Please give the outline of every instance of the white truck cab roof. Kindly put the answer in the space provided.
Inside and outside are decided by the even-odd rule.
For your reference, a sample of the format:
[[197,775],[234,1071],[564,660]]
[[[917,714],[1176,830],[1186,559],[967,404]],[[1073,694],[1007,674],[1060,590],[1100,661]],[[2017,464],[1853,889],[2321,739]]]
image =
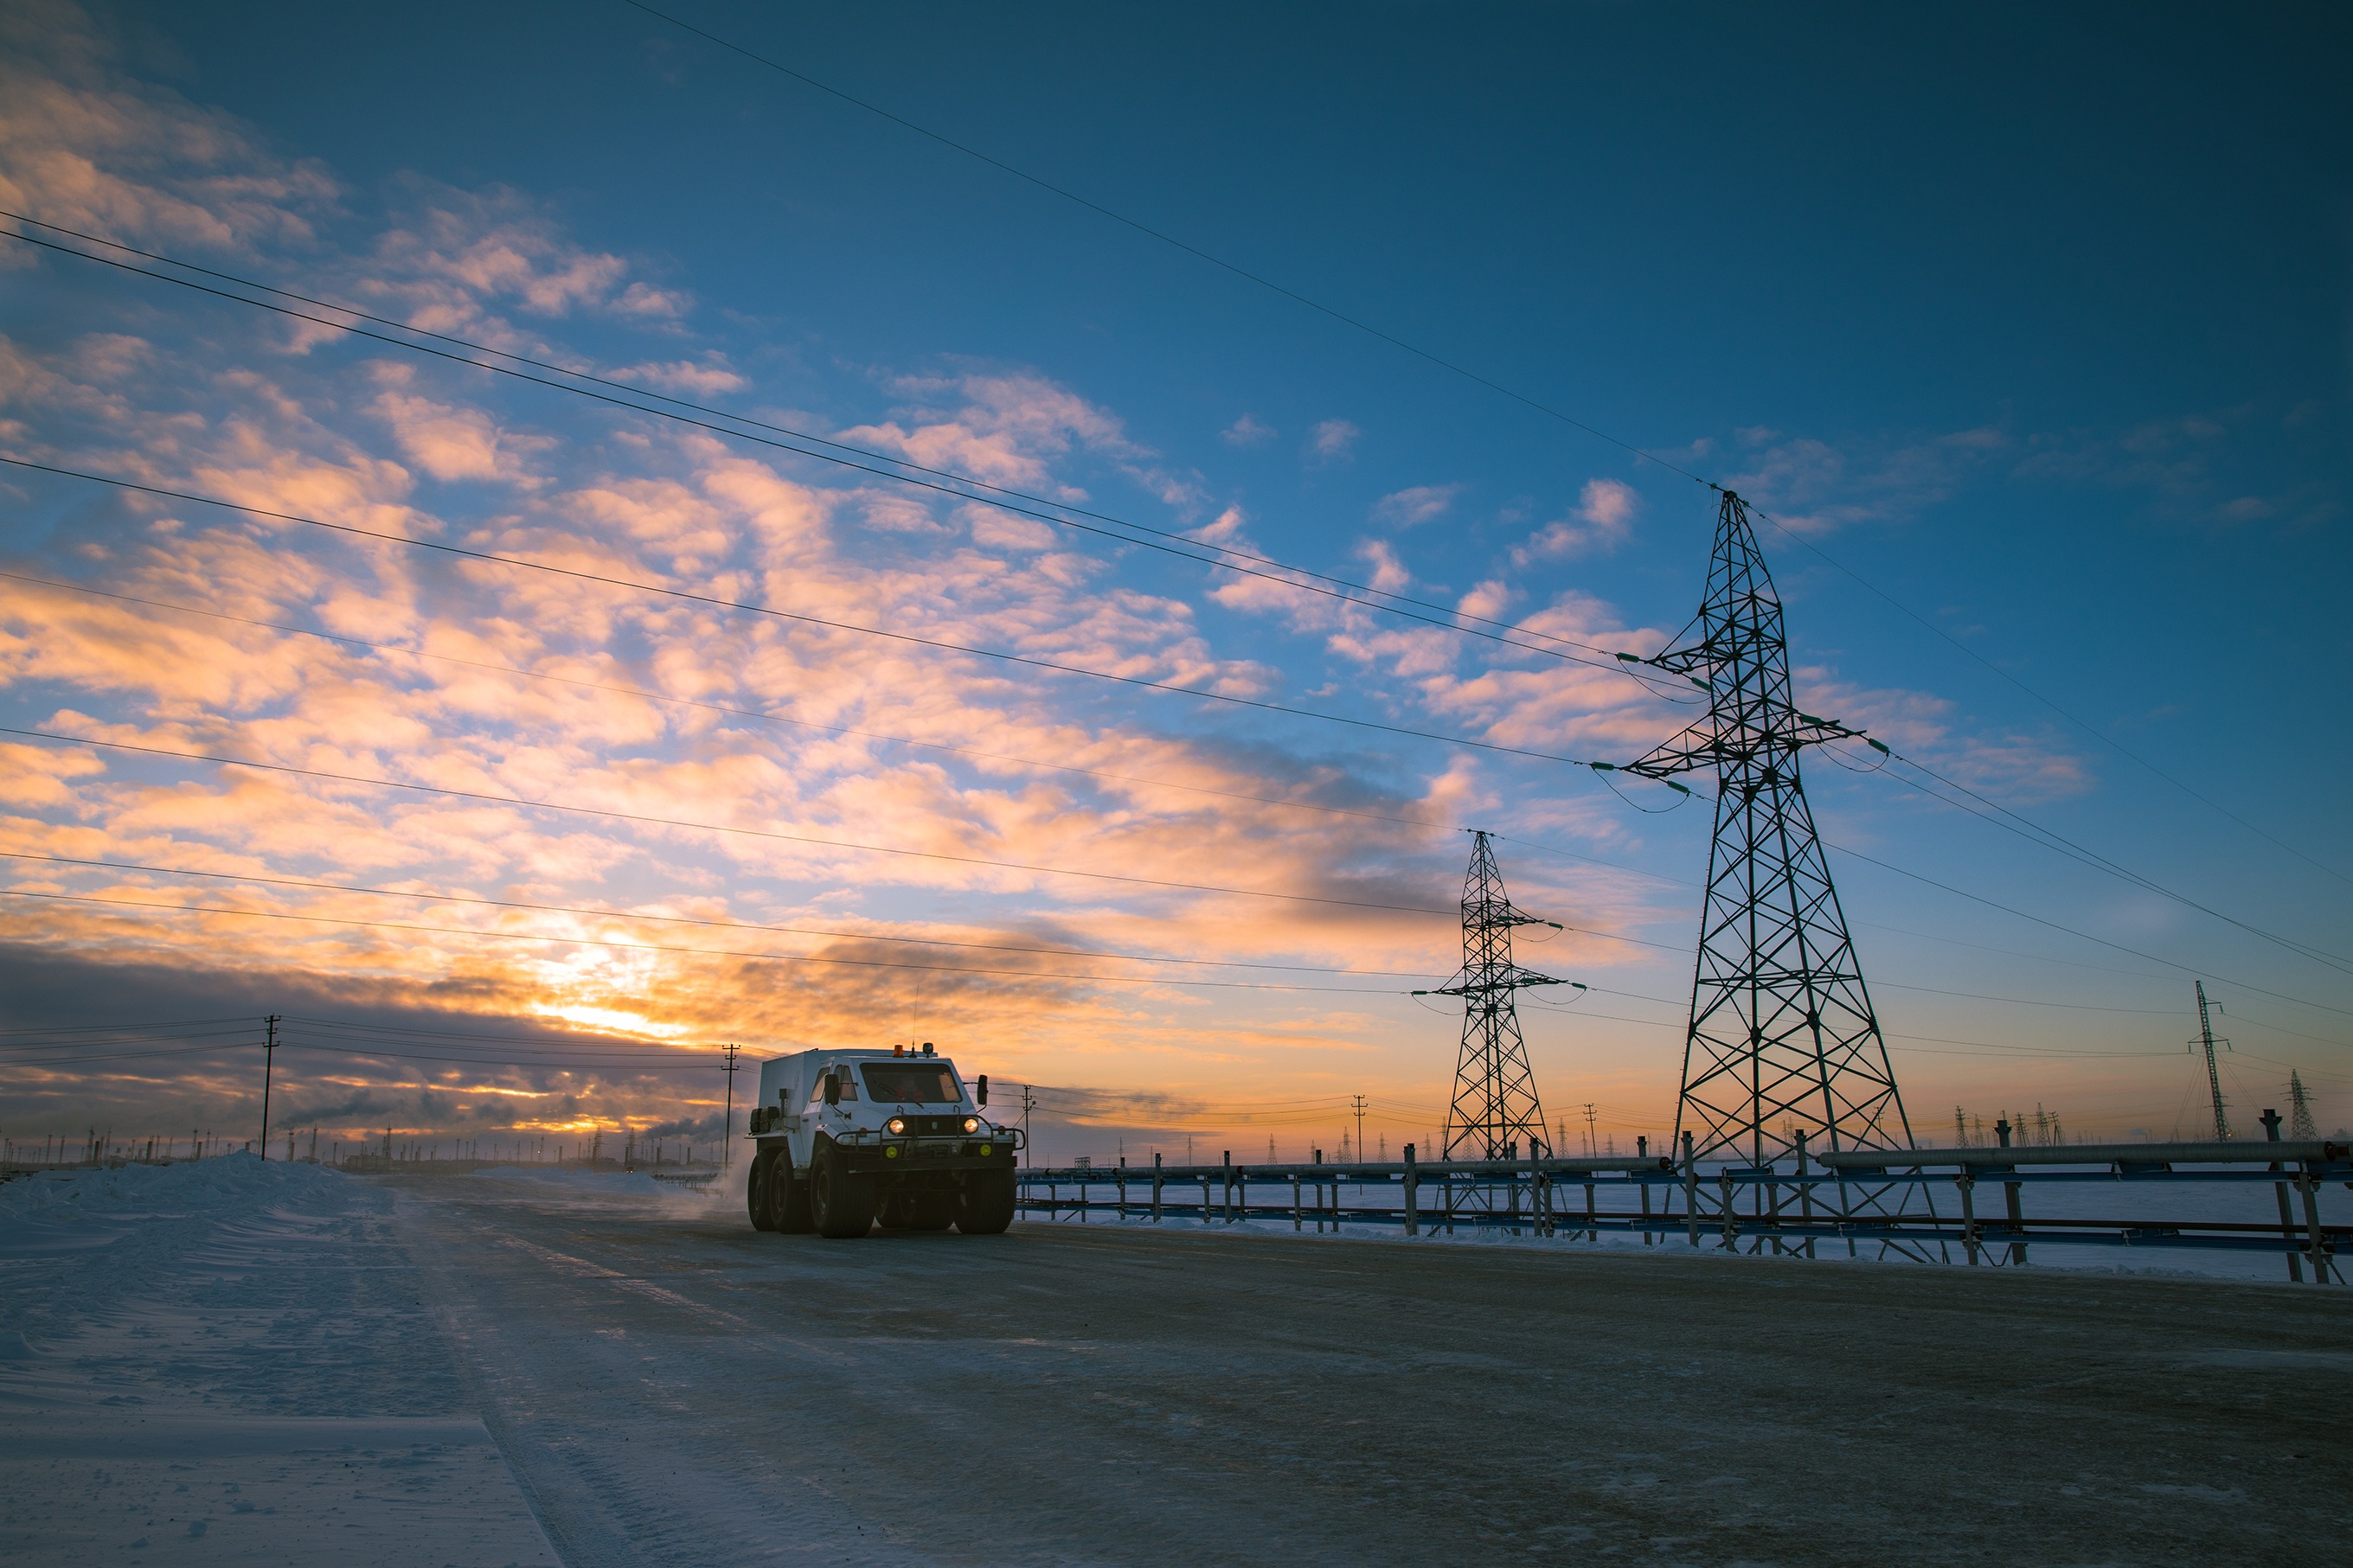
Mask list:
[[951,1060],[923,1047],[883,1048],[814,1047],[761,1063],[758,1104],[792,1115],[822,1098],[824,1079],[830,1074],[842,1080],[841,1103],[899,1106],[973,1107],[974,1098]]

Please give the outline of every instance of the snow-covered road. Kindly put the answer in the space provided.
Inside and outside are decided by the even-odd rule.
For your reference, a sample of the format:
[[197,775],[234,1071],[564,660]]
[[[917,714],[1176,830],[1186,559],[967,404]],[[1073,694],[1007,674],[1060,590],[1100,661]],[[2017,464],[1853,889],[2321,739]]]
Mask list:
[[2316,1289],[1876,1265],[1239,1235],[1187,1227],[1021,1225],[1002,1239],[901,1234],[850,1244],[754,1233],[730,1205],[474,1180],[405,1186],[398,1222],[490,1420],[572,1562],[1450,1563],[1611,1552],[1678,1563],[2216,1562],[2343,1537],[2353,1522],[2353,1467],[2337,1425],[2353,1390],[2353,1293]]
[[[24,1332],[29,1357],[0,1363],[12,1432],[58,1430],[53,1412],[127,1393],[178,1414],[207,1395],[248,1423],[295,1416],[454,1423],[441,1441],[400,1447],[424,1479],[411,1515],[497,1524],[501,1475],[569,1564],[1432,1563],[1622,1554],[1667,1563],[2238,1562],[2338,1552],[2353,1526],[2353,1464],[2339,1427],[2353,1385],[2353,1292],[2318,1288],[1638,1252],[1027,1223],[1002,1238],[881,1235],[856,1244],[754,1233],[731,1199],[663,1190],[639,1178],[445,1177],[360,1181],[326,1190],[138,1252],[102,1214],[54,1231],[49,1264],[21,1263],[0,1231],[0,1330]],[[35,1515],[64,1517],[94,1498],[172,1438],[106,1451],[102,1412],[63,1454],[12,1446],[0,1558]],[[277,1485],[278,1516],[219,1510],[195,1548],[274,1516],[285,1544],[322,1539],[324,1464]],[[28,1561],[195,1561],[115,1533],[105,1551]],[[486,1533],[476,1551],[406,1562],[528,1562]],[[76,1327],[76,1303],[104,1300],[103,1326]]]

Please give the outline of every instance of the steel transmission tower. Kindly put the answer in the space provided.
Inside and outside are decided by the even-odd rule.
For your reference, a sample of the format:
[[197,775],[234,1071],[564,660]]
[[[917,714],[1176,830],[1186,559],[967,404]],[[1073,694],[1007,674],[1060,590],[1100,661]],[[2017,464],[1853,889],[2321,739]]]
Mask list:
[[2200,1033],[2200,1040],[2190,1042],[2190,1049],[2195,1050],[2202,1044],[2211,1096],[2215,1139],[2229,1142],[2233,1137],[2226,1114],[2226,1100],[2220,1087],[2216,1048],[2218,1043],[2229,1047],[2229,1040],[2218,1041],[2211,1030],[2208,1001],[2200,980],[2195,983]]
[[[1683,773],[1713,769],[1718,789],[1676,1130],[1693,1134],[1695,1156],[1763,1167],[1792,1151],[1791,1131],[1803,1131],[1811,1147],[1836,1150],[1909,1149],[1914,1143],[1882,1036],[1801,784],[1799,757],[1805,747],[1862,732],[1794,710],[1782,610],[1740,497],[1724,491],[1704,604],[1675,647],[1646,662],[1690,677],[1710,692],[1709,713],[1623,771],[1664,781]],[[1904,1183],[1865,1193],[1864,1205],[1884,1215],[1926,1207],[1915,1185]]]
[[1519,988],[1568,984],[1519,966],[1512,957],[1512,930],[1522,925],[1560,926],[1524,913],[1509,902],[1487,833],[1473,832],[1473,849],[1461,902],[1464,959],[1455,982],[1430,994],[1462,997],[1465,1008],[1455,1085],[1448,1119],[1444,1153],[1449,1158],[1505,1159],[1545,1143],[1544,1119],[1513,997]]

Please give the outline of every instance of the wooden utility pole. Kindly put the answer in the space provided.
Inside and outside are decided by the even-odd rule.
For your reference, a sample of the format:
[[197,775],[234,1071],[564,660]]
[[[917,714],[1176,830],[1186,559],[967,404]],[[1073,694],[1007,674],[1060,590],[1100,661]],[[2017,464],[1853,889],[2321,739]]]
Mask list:
[[733,1077],[738,1069],[738,1046],[733,1042],[723,1047],[723,1070],[726,1075],[726,1107],[723,1127],[723,1164],[732,1164],[732,1096]]
[[277,1027],[280,1020],[280,1016],[272,1015],[266,1017],[265,1079],[259,1146],[260,1158],[266,1163],[269,1125],[269,1100],[274,1053],[277,1043]]

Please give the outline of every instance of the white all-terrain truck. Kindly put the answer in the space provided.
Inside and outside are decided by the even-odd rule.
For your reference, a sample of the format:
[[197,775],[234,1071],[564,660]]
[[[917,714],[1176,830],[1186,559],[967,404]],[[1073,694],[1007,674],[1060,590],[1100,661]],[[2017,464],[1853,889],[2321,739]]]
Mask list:
[[749,1215],[756,1229],[846,1238],[864,1237],[877,1222],[886,1228],[1001,1235],[1014,1218],[1019,1132],[987,1120],[987,1079],[982,1075],[968,1091],[955,1066],[927,1044],[888,1050],[812,1049],[763,1062],[749,1129],[754,1150],[746,1188]]

